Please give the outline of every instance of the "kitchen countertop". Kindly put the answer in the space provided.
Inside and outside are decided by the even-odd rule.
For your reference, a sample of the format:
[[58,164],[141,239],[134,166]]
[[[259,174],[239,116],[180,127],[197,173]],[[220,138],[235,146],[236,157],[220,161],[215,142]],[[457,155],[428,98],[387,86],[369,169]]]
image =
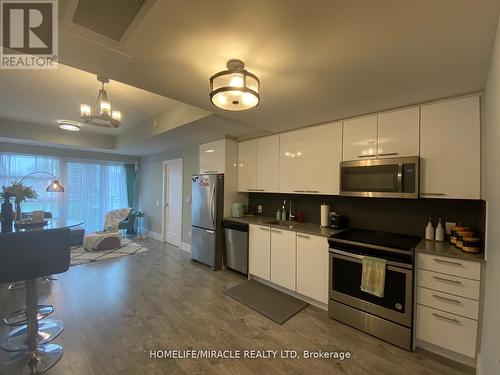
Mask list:
[[431,241],[423,239],[416,247],[416,253],[425,253],[434,255],[461,259],[480,262],[484,262],[484,253],[474,254],[464,252],[457,248],[452,244],[448,242],[439,242]]
[[270,223],[277,220],[273,217],[251,216],[243,216],[245,217],[237,218],[230,217],[223,220],[243,223],[250,224],[263,225],[271,227],[276,228],[314,235],[328,237],[332,235],[341,231],[329,228],[322,228],[319,224],[309,223],[305,223],[293,222],[292,227],[287,224],[272,224]]

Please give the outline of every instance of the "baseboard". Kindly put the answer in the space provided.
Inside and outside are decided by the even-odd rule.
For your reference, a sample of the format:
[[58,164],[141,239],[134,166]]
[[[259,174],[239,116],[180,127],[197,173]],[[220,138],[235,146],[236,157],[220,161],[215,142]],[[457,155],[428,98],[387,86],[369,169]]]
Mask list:
[[253,279],[283,292],[306,302],[323,310],[328,311],[328,305],[326,304],[308,297],[301,294],[285,288],[266,280],[261,278],[254,275],[249,274],[248,278]]
[[189,253],[191,253],[191,246],[190,244],[185,242],[181,242],[181,244],[180,248],[185,251]]
[[159,241],[163,241],[162,234],[157,233],[147,229],[144,232],[146,237],[152,238]]
[[416,339],[416,346],[426,350],[455,361],[474,368],[476,367],[476,362],[475,358],[468,357],[464,355],[457,353],[424,341]]

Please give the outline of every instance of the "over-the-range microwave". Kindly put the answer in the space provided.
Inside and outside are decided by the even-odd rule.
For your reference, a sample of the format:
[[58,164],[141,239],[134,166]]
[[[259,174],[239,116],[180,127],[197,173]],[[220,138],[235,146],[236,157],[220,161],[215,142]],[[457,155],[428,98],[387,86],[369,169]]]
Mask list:
[[340,163],[340,196],[365,197],[398,198],[417,199],[419,196],[419,156],[413,157],[403,157],[380,159],[345,161]]

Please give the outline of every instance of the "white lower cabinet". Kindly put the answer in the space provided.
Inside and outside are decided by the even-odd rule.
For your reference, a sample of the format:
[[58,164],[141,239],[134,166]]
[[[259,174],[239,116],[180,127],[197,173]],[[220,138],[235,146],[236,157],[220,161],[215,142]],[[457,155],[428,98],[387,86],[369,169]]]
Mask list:
[[472,359],[476,357],[480,295],[481,263],[426,254],[418,254],[417,304],[416,337],[420,342],[429,343]]
[[443,311],[434,309],[423,305],[417,305],[417,338],[463,355],[470,357],[475,357],[476,349],[477,325],[477,320],[470,319]]
[[288,289],[292,290],[296,290],[296,233],[292,231],[271,228],[271,282]]
[[256,225],[251,224],[249,227],[249,273],[256,276],[269,281],[271,278],[271,242],[270,227],[266,226]]
[[308,234],[296,233],[297,259],[297,287],[296,291],[301,294],[326,304],[328,303],[328,267],[329,263],[328,242],[325,237],[310,235]]

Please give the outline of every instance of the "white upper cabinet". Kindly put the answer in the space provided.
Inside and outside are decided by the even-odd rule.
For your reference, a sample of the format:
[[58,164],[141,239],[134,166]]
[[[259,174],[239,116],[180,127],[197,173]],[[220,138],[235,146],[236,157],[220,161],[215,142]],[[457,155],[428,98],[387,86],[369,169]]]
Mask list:
[[284,133],[279,136],[280,149],[279,168],[279,192],[291,192],[302,193],[306,192],[307,162],[306,163],[307,140],[307,129],[301,129],[301,130]]
[[257,140],[250,140],[238,143],[238,191],[255,191],[257,184]]
[[226,153],[225,154],[226,145],[226,141],[227,140],[223,139],[218,141],[202,144],[199,147],[199,174],[210,173],[225,173]]
[[256,156],[257,158],[257,180],[256,189],[257,191],[278,192],[278,182],[279,174],[278,176],[279,164],[279,135],[273,135],[265,137],[256,140],[257,146],[256,148],[257,152]]
[[424,106],[421,107],[421,119],[420,152],[421,160],[420,169],[421,183],[420,196],[428,198],[447,198],[480,199],[480,99],[477,95]]
[[382,158],[414,156],[419,156],[419,107],[382,113],[378,115],[378,128],[377,157]]
[[307,128],[307,141],[306,158],[307,164],[306,171],[307,175],[306,182],[306,192],[313,193],[339,195],[339,167],[342,157],[342,122],[334,122],[318,126]]
[[377,155],[377,115],[367,116],[343,121],[343,161],[352,160],[374,159]]
[[239,142],[238,147],[238,191],[245,191],[278,192],[279,149],[279,135],[273,135],[248,141]]

